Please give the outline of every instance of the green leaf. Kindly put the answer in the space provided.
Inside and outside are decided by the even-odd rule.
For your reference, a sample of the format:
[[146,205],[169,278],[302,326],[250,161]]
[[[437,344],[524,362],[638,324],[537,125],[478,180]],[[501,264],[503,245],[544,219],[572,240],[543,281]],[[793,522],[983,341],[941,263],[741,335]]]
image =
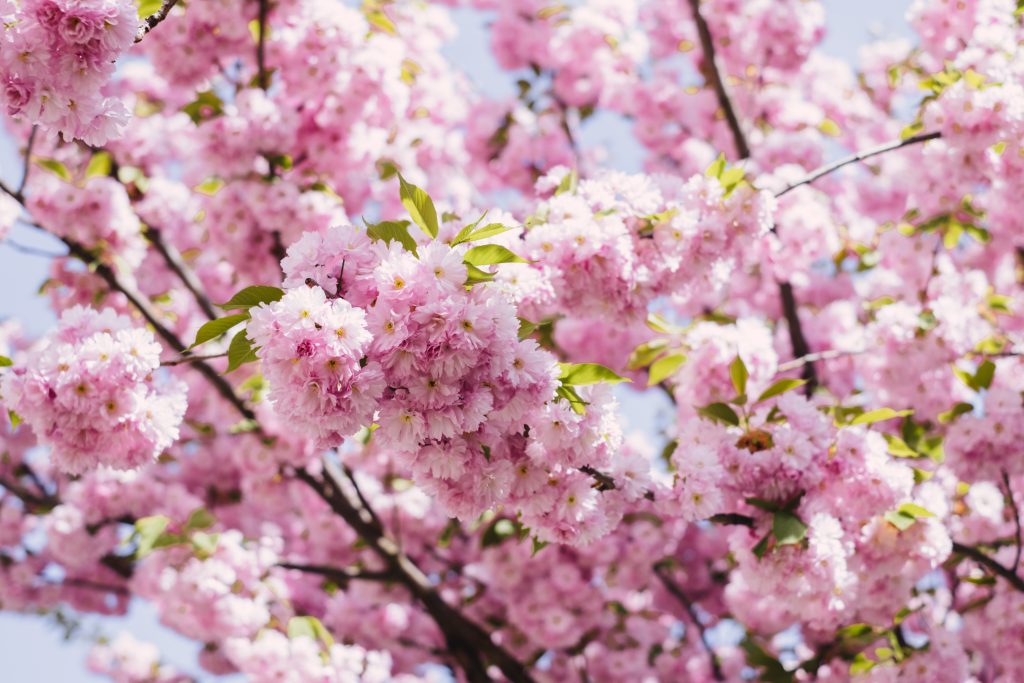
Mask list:
[[231,372],[244,364],[256,361],[257,357],[255,351],[246,335],[246,331],[243,329],[236,334],[230,343],[228,350],[228,359],[229,363],[226,372]]
[[862,653],[858,653],[854,658],[850,666],[849,672],[853,675],[857,675],[868,672],[875,667],[877,663],[869,659]]
[[66,166],[60,161],[53,159],[38,159],[36,163],[40,166],[54,173],[66,182],[70,182],[72,178],[70,173]]
[[12,409],[8,409],[8,415],[11,425],[11,429],[14,430],[18,428],[21,423],[22,425],[23,418],[16,412]]
[[432,238],[436,238],[439,230],[438,220],[436,210],[433,202],[429,195],[422,189],[405,181],[404,177],[399,173],[401,201],[415,223],[419,226]]
[[945,424],[951,423],[960,416],[969,413],[973,411],[973,407],[970,403],[960,402],[953,406],[950,410],[941,413],[937,416],[940,423]]
[[164,533],[171,520],[166,515],[157,515],[140,518],[135,523],[135,531],[138,538],[137,549],[136,553],[139,558],[144,557],[151,553],[158,546],[157,542]]
[[706,177],[721,178],[722,174],[725,170],[727,162],[724,153],[720,153],[716,160],[706,169],[705,174]]
[[481,536],[481,548],[495,547],[501,544],[517,535],[517,524],[511,520],[506,518],[498,518],[491,523]]
[[198,508],[191,513],[184,527],[184,531],[197,530],[209,529],[215,523],[215,519],[211,513],[205,508]]
[[854,418],[849,424],[853,425],[870,424],[912,414],[914,410],[895,410],[891,408],[880,408],[862,414]]
[[518,333],[518,339],[521,341],[527,338],[541,326],[541,324],[532,322],[524,318],[519,318],[520,323]]
[[664,339],[656,339],[649,342],[639,345],[632,353],[627,363],[627,369],[634,370],[646,367],[652,364],[658,357],[664,353],[668,344],[668,340]]
[[752,552],[759,560],[763,558],[767,551],[772,534],[768,533],[752,548]]
[[193,188],[197,192],[209,196],[216,194],[225,184],[224,180],[216,177],[211,177],[201,183]]
[[494,280],[494,274],[485,271],[471,264],[467,264],[467,286],[472,286],[473,284],[485,282],[490,282]]
[[833,119],[825,118],[818,126],[818,130],[824,134],[831,137],[839,137],[841,134],[841,130],[837,123]]
[[602,365],[591,363],[574,364],[566,363],[559,363],[561,370],[560,380],[562,384],[576,386],[603,383],[613,384],[630,381]]
[[464,257],[464,262],[470,265],[478,266],[499,264],[506,263],[527,263],[528,261],[503,246],[495,244],[489,244],[473,247],[468,250]]
[[884,515],[884,519],[895,527],[900,531],[904,531],[914,524],[917,520],[934,516],[934,514],[921,506],[913,503],[903,503],[897,510],[888,512]]
[[741,357],[737,355],[730,365],[729,371],[732,383],[738,395],[745,395],[746,391],[746,387],[749,375],[748,371]]
[[758,397],[756,403],[762,402],[779,395],[806,384],[806,380],[800,379],[791,379],[787,378],[776,381]]
[[994,377],[995,365],[991,360],[985,360],[978,368],[974,376],[974,384],[977,389],[989,389]]
[[386,221],[374,224],[367,224],[367,234],[371,239],[379,241],[381,240],[388,244],[394,241],[398,241],[406,251],[417,254],[417,245],[415,240],[409,232],[410,221]]
[[574,412],[580,415],[585,414],[587,402],[580,397],[573,387],[564,385],[560,385],[556,390],[556,396],[567,401]]
[[332,646],[334,642],[333,636],[330,633],[316,617],[310,616],[297,616],[291,618],[288,623],[287,631],[289,638],[307,637],[315,641],[318,640],[328,647]]
[[798,516],[790,512],[784,511],[777,511],[773,517],[773,525],[772,532],[779,546],[797,544],[803,541],[806,537],[807,531],[807,527]]
[[249,319],[250,315],[246,313],[234,314],[210,321],[201,326],[197,332],[195,342],[188,348],[193,348],[199,345],[216,338],[222,335],[235,326]]
[[13,361],[8,357],[0,355],[0,367],[9,367],[13,365]]
[[392,35],[397,35],[397,28],[390,18],[382,11],[369,9],[364,11],[365,16],[369,24],[387,34]]
[[748,516],[737,513],[719,513],[707,518],[711,523],[722,525],[737,525],[751,527],[755,524],[754,519]]
[[162,0],[138,0],[138,15],[140,19],[145,19],[154,14],[162,7]]
[[85,175],[86,179],[102,176],[109,176],[113,164],[111,154],[101,149],[92,156],[86,169]]
[[672,353],[659,359],[652,364],[649,371],[649,375],[648,386],[655,386],[673,374],[686,360],[686,356],[681,353]]
[[234,309],[247,309],[265,303],[270,303],[278,301],[282,299],[284,295],[284,291],[279,288],[269,286],[257,285],[245,288],[234,295],[228,302],[221,304],[217,304],[218,307],[229,310]]
[[207,533],[202,531],[198,531],[190,537],[190,542],[197,557],[204,559],[209,557],[215,552],[219,538],[219,534],[215,533]]
[[699,414],[715,421],[734,426],[739,426],[740,421],[738,415],[731,407],[724,403],[716,402],[696,409]]
[[888,453],[894,457],[903,458],[918,458],[923,456],[917,451],[906,443],[903,439],[889,434],[883,434],[888,444]]
[[182,111],[188,115],[193,122],[197,124],[203,121],[223,114],[224,110],[224,102],[216,93],[211,90],[207,90],[198,93],[195,100],[183,107]]
[[535,537],[531,537],[532,544],[532,548],[531,557],[535,556],[543,549],[549,545],[549,542],[545,541],[542,541]]
[[453,245],[465,242],[469,242],[488,238],[514,229],[501,223],[490,223],[481,228],[470,233],[462,239],[457,238]]
[[560,182],[555,191],[555,196],[567,193],[575,193],[578,183],[579,178],[578,173],[574,168],[566,174]]

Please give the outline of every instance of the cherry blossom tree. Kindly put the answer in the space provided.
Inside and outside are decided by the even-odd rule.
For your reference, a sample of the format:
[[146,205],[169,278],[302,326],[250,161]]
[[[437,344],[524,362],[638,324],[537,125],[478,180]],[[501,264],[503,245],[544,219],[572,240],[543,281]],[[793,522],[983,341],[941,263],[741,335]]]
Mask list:
[[[249,681],[763,681],[1000,683],[1024,680],[1024,584],[1020,511],[1024,480],[1024,216],[1016,207],[1024,187],[1024,9],[1012,0],[914,0],[907,15],[917,39],[866,43],[855,66],[823,54],[824,10],[816,0],[447,0],[365,0],[360,4],[303,0],[0,0],[0,102],[24,163],[0,184],[0,240],[14,227],[48,232],[64,245],[42,289],[60,321],[38,340],[10,320],[0,323],[0,536],[0,608],[21,613],[122,615],[134,599],[152,602],[163,625],[197,643],[192,674],[163,662],[157,648],[126,634],[97,642],[87,666],[119,683],[180,683],[240,672]],[[489,12],[489,48],[519,94],[507,100],[484,97],[446,57],[456,5]],[[613,172],[579,134],[599,112],[627,120],[644,155],[644,173]],[[625,433],[621,403],[639,400],[672,402],[666,434]]]

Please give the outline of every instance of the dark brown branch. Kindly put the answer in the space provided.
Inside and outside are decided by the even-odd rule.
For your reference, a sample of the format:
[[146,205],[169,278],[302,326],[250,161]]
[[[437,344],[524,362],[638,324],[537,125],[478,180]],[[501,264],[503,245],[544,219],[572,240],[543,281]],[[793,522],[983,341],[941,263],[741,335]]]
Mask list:
[[227,357],[227,352],[222,353],[199,356],[186,355],[181,357],[164,361],[161,362],[161,366],[173,366],[206,361]]
[[62,584],[68,586],[93,590],[108,593],[113,593],[126,596],[130,596],[130,592],[125,586],[116,586],[79,578],[66,577],[56,584],[58,585]]
[[[153,328],[156,333],[174,350],[180,353],[185,352],[187,348],[179,338],[159,320],[158,315],[144,296],[128,284],[121,281],[109,266],[99,261],[83,246],[65,237],[63,242],[68,246],[70,254],[93,266],[97,275],[113,290],[121,292]],[[243,417],[250,420],[255,420],[255,414],[236,393],[228,381],[213,368],[202,360],[198,360],[192,364]]]
[[186,265],[177,249],[164,241],[161,232],[156,228],[148,226],[145,231],[145,235],[164,260],[167,265],[178,277],[193,296],[206,317],[211,320],[216,319],[218,316],[211,302],[204,292],[201,284],[190,268]]
[[1018,569],[1022,552],[1021,521],[1020,512],[1014,497],[1007,470],[1002,470],[1002,478],[1006,491],[1006,495],[1012,511],[1015,525],[1015,538],[1014,540],[1016,548],[1015,557],[1011,570],[1015,573]]
[[[779,283],[780,296],[783,312],[791,341],[793,355],[797,358],[806,358],[811,356],[811,351],[803,332],[798,313],[798,308],[791,283],[787,282]],[[804,386],[805,394],[811,396],[818,383],[817,373],[813,361],[803,363],[801,375],[807,382]]]
[[669,575],[666,565],[660,563],[653,566],[654,572],[667,590],[680,602],[698,632],[700,640],[708,654],[714,679],[719,682],[725,680],[720,664],[707,636],[704,626],[700,620],[692,603],[680,586],[675,583]]
[[[714,89],[720,107],[724,112],[739,158],[748,158],[751,152],[735,110],[716,62],[714,43],[710,30],[700,11],[700,0],[688,0],[698,30],[705,64],[705,76]],[[798,314],[798,308],[791,284],[782,281],[779,285],[781,303],[795,357],[809,356],[810,349],[804,336]],[[806,380],[805,391],[808,396],[812,393],[818,384],[817,374],[813,363],[807,363],[801,375]]]
[[25,189],[29,178],[31,166],[31,158],[32,152],[38,131],[38,124],[32,126],[26,145],[23,166],[23,173],[20,183],[16,192],[17,196],[23,198]]
[[866,352],[866,349],[861,349],[850,351],[834,349],[812,353],[799,357],[794,360],[780,364],[777,369],[779,373],[799,368],[809,363],[824,360],[830,360],[847,356],[858,355]]
[[1018,591],[1024,592],[1024,580],[1014,571],[1006,567],[977,548],[970,546],[964,545],[954,541],[952,545],[953,551],[974,560],[1005,580]]
[[23,254],[45,258],[57,258],[65,255],[64,254],[45,250],[21,244],[10,239],[6,239],[1,243],[18,252]]
[[397,577],[386,571],[371,571],[352,568],[338,568],[321,565],[308,565],[284,562],[276,564],[278,567],[321,576],[330,579],[343,587],[353,580],[384,581],[395,581]]
[[146,18],[140,26],[136,34],[135,43],[141,42],[146,35],[158,25],[165,20],[179,0],[164,0],[158,11]]
[[888,143],[866,150],[858,152],[816,169],[800,180],[789,185],[774,195],[778,198],[801,186],[809,184],[848,165],[882,154],[886,152],[940,138],[941,131],[917,135],[903,140]]
[[266,68],[265,57],[265,40],[269,10],[269,0],[259,0],[258,28],[257,45],[256,52],[258,71],[257,81],[260,88],[265,91],[269,88],[269,75]]
[[316,476],[303,469],[297,470],[296,476],[312,488],[330,506],[332,510],[346,521],[384,563],[387,571],[396,577],[396,581],[407,588],[433,619],[445,637],[449,649],[466,673],[467,679],[474,683],[485,683],[491,680],[483,663],[482,656],[499,668],[506,678],[514,683],[533,683],[533,678],[522,663],[493,641],[487,631],[446,602],[419,568],[374,521],[374,516],[364,508],[357,498],[346,492],[341,483],[343,476],[329,460],[323,459],[324,472],[322,476]]
[[[579,471],[592,477],[595,481],[594,487],[600,491],[616,490],[617,486],[614,478],[610,475],[597,469],[590,465],[584,465],[578,468]],[[645,498],[651,501],[655,500],[655,493],[649,490],[644,493]]]
[[701,43],[705,66],[705,76],[710,81],[732,134],[738,158],[748,158],[751,153],[734,108],[730,99],[720,72],[717,66],[714,43],[710,30],[700,11],[700,0],[689,0],[690,5]]

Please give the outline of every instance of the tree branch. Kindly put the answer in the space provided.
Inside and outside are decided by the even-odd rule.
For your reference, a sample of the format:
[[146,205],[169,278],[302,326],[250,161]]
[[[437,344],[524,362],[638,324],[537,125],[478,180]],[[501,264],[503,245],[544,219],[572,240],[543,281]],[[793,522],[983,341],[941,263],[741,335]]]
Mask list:
[[165,20],[175,5],[177,4],[178,0],[164,0],[158,11],[146,18],[140,26],[136,34],[135,43],[141,42],[145,36],[159,24]]
[[668,574],[668,569],[662,562],[654,565],[653,570],[664,586],[681,604],[698,632],[700,640],[708,654],[713,676],[716,681],[724,681],[725,679],[717,657],[709,641],[704,626],[699,619],[693,604],[686,595],[680,586],[676,584]]
[[940,138],[942,132],[932,132],[911,137],[904,140],[887,143],[870,149],[858,152],[817,169],[798,181],[789,185],[774,195],[778,198],[803,185],[809,184],[848,165],[868,159],[886,152]]
[[224,352],[224,353],[213,354],[201,356],[195,355],[185,355],[178,358],[170,359],[165,361],[161,361],[161,366],[167,367],[207,361],[226,357],[228,353]]
[[[714,41],[709,28],[700,11],[700,0],[689,0],[689,2],[700,39],[705,65],[705,77],[710,81],[731,132],[738,156],[742,159],[750,157],[751,151],[717,65],[715,55]],[[780,282],[779,287],[781,303],[795,357],[809,356],[810,350],[803,332],[798,314],[798,307],[791,284],[787,282]],[[805,387],[805,393],[809,396],[818,385],[817,373],[813,363],[806,363],[801,376],[808,381]]]
[[151,226],[147,226],[144,233],[156,250],[193,296],[201,309],[208,319],[215,320],[218,316],[211,302],[204,292],[201,284],[190,268],[186,265],[177,249],[164,241],[160,230]]
[[1006,493],[1013,515],[1015,526],[1015,544],[1016,548],[1015,557],[1011,570],[1015,573],[1019,566],[1022,552],[1021,523],[1020,513],[1013,494],[1008,473],[1005,469],[1002,472],[1002,479],[1006,489]]
[[335,581],[338,585],[343,587],[353,580],[384,581],[396,581],[396,577],[388,571],[371,571],[352,568],[338,568],[322,565],[309,565],[283,562],[277,564],[278,567],[321,576]]
[[16,193],[18,197],[24,198],[24,191],[28,181],[31,167],[31,158],[32,152],[38,131],[38,124],[33,125],[27,141],[23,165],[23,172],[21,180]]
[[533,683],[533,679],[523,664],[492,640],[488,632],[446,602],[419,568],[374,521],[374,516],[362,506],[358,499],[346,492],[341,483],[343,476],[329,460],[323,459],[324,474],[320,478],[303,469],[296,470],[296,476],[310,487],[341,517],[347,522],[385,564],[389,573],[394,575],[396,581],[407,588],[432,618],[444,635],[449,648],[472,683],[486,683],[491,680],[481,659],[485,657],[501,670],[505,677],[513,683]]
[[736,113],[730,99],[716,62],[716,57],[713,39],[709,28],[700,11],[700,0],[689,0],[690,5],[701,43],[705,64],[706,77],[710,80],[717,97],[719,105],[723,111],[728,125],[731,130],[737,153],[740,158],[748,158],[751,153]]
[[[179,338],[159,320],[158,314],[153,309],[143,294],[120,280],[109,266],[99,261],[83,246],[67,238],[61,238],[68,247],[71,255],[94,267],[96,273],[111,289],[122,293],[141,314],[157,333],[171,348],[179,353],[184,353],[187,348]],[[212,367],[202,360],[197,360],[192,364],[243,417],[250,420],[255,420],[255,414],[235,392],[230,383]]]
[[850,351],[834,349],[812,353],[799,357],[794,360],[780,364],[776,371],[780,373],[799,368],[809,363],[824,360],[828,360],[865,353],[867,349],[861,349]]
[[[798,313],[798,307],[791,283],[786,281],[779,283],[779,289],[783,312],[791,341],[793,355],[797,358],[807,358],[811,356],[811,351],[808,343],[804,335]],[[808,361],[802,364],[803,368],[800,376],[808,382],[804,386],[806,395],[810,396],[818,384],[818,380],[816,370],[812,361]]]
[[269,0],[259,0],[259,5],[258,24],[259,28],[256,52],[258,71],[257,81],[260,88],[265,91],[269,88],[269,75],[266,69],[265,56],[265,39],[269,9]]
[[1019,591],[1024,592],[1024,580],[1015,571],[1008,568],[998,562],[975,547],[964,545],[954,541],[952,545],[953,551],[970,558],[1004,579],[1014,588]]

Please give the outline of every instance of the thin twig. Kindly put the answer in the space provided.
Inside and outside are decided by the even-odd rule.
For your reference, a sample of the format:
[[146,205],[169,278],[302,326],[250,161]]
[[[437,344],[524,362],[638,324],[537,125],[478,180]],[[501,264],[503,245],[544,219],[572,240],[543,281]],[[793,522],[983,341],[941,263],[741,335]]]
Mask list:
[[193,296],[203,313],[211,320],[215,320],[218,316],[211,302],[204,292],[201,284],[193,272],[184,262],[180,254],[174,246],[168,244],[164,241],[160,230],[149,225],[145,231],[145,235],[164,260],[167,265],[178,277]]
[[859,349],[850,351],[834,349],[811,353],[781,364],[777,367],[777,372],[780,373],[799,368],[808,363],[839,358],[847,356],[859,355],[866,352],[866,349]]
[[903,140],[886,143],[870,149],[858,152],[816,169],[800,180],[789,185],[775,194],[776,198],[780,197],[800,186],[812,183],[824,176],[832,173],[847,165],[868,159],[886,152],[921,143],[941,137],[941,132],[933,132],[914,136]]
[[1016,502],[1013,495],[1008,472],[1004,469],[1002,472],[1002,479],[1006,490],[1006,494],[1013,513],[1015,528],[1015,541],[1016,549],[1014,561],[1011,570],[1016,572],[1019,565],[1022,552],[1021,521],[1020,513]]
[[145,36],[159,24],[165,20],[175,5],[177,4],[178,0],[164,0],[157,12],[146,18],[140,26],[136,34],[135,43],[141,42]]
[[716,63],[715,47],[710,30],[700,11],[700,0],[688,0],[699,35],[706,67],[706,75],[715,91],[720,107],[723,111],[728,125],[731,130],[737,153],[740,158],[748,158],[751,154],[750,149]]
[[36,256],[46,258],[58,258],[66,255],[57,252],[53,252],[21,244],[11,239],[5,239],[0,244],[5,245],[14,250],[27,255]]
[[26,145],[23,167],[23,172],[21,180],[17,190],[17,195],[24,198],[24,193],[29,177],[31,166],[31,157],[38,130],[38,124],[32,126]]
[[378,556],[400,584],[406,587],[432,618],[443,634],[449,649],[471,683],[489,683],[490,679],[481,657],[486,657],[513,683],[533,683],[534,679],[523,664],[492,640],[488,632],[443,599],[429,579],[419,568],[374,521],[374,515],[364,508],[358,499],[346,493],[337,468],[330,460],[323,458],[323,476],[316,476],[303,469],[296,470],[296,477],[312,488],[367,544],[370,550]]
[[700,640],[708,654],[714,679],[718,681],[724,681],[725,679],[717,657],[709,640],[704,626],[699,619],[693,604],[682,589],[672,579],[668,574],[667,567],[663,564],[654,564],[653,570],[664,586],[682,605],[698,632]]
[[282,562],[275,565],[283,569],[288,569],[321,576],[332,580],[342,587],[346,586],[349,581],[356,580],[381,581],[395,581],[396,577],[388,571],[371,571],[352,568],[338,568],[322,565],[308,565],[297,563]]
[[163,361],[161,361],[160,365],[166,367],[175,366],[192,363],[201,362],[227,357],[227,352],[200,356],[193,356],[187,355],[172,359]]
[[[780,296],[784,315],[790,337],[793,355],[797,358],[803,358],[811,355],[811,350],[803,332],[798,312],[798,307],[791,283],[785,280],[779,284]],[[807,381],[804,387],[805,395],[810,396],[818,384],[817,373],[813,361],[802,363],[801,378]]]
[[265,56],[265,37],[267,29],[267,23],[269,11],[269,0],[259,0],[258,28],[257,45],[256,52],[258,71],[258,84],[261,89],[265,91],[269,88],[269,75],[266,69]]
[[384,527],[383,523],[363,493],[356,480],[353,470],[347,465],[342,464],[342,470],[343,474],[350,483],[360,503],[370,516],[379,529],[383,531]]
[[[716,62],[714,43],[710,30],[700,11],[700,0],[688,0],[698,30],[705,63],[705,76],[710,81],[731,132],[739,158],[748,158],[751,152],[735,110]],[[810,349],[803,332],[798,313],[798,306],[790,282],[779,282],[780,298],[790,337],[794,356],[799,357],[810,355]],[[803,388],[807,396],[811,395],[818,384],[817,371],[812,361],[804,366],[802,377],[808,381]]]
[[954,541],[952,545],[952,551],[970,558],[974,560],[1005,580],[1018,591],[1024,592],[1024,580],[1013,570],[1001,564],[977,548],[970,546],[964,545]]

